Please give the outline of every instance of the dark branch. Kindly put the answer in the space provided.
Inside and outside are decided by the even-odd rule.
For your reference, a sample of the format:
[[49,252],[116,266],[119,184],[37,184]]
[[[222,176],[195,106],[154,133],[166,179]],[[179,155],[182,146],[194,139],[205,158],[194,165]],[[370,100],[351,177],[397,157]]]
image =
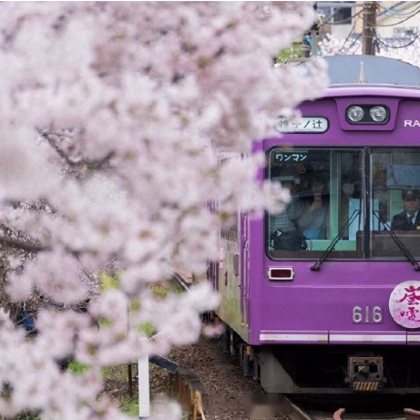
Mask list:
[[49,144],[66,163],[71,167],[85,167],[91,170],[97,170],[110,161],[111,158],[115,155],[114,151],[111,151],[102,158],[101,159],[91,160],[86,159],[86,160],[73,159],[63,150],[57,145],[56,141],[54,141],[54,137],[59,137],[65,134],[53,133],[48,133],[42,130],[38,130],[39,133]]
[[35,252],[46,251],[50,249],[49,247],[43,246],[39,244],[23,241],[18,240],[2,236],[0,236],[0,244],[1,244],[18,248],[25,251],[31,252]]

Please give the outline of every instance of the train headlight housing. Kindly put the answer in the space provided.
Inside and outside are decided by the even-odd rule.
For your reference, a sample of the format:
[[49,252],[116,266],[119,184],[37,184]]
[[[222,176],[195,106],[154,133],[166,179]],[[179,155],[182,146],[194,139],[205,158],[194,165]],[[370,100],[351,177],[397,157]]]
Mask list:
[[370,109],[369,114],[373,121],[378,122],[384,122],[386,119],[387,121],[387,111],[385,107],[381,106],[375,106]]
[[346,119],[349,124],[368,124],[372,125],[377,124],[386,124],[389,120],[390,114],[389,107],[382,105],[351,105],[346,108]]
[[347,110],[347,118],[349,121],[350,122],[355,123],[360,122],[363,118],[365,114],[363,108],[359,106],[350,106]]

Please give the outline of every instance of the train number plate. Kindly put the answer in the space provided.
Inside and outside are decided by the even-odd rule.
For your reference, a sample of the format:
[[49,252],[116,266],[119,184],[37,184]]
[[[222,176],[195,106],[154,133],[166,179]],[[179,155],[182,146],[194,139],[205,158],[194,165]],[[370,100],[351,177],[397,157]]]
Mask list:
[[376,323],[383,323],[383,312],[381,306],[354,306],[352,309],[352,319],[353,323],[359,324]]

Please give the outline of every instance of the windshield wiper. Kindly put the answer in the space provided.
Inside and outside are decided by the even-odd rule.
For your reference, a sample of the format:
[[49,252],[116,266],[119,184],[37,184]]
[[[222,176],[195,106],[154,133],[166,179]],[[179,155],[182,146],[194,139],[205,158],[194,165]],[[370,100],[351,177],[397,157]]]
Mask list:
[[328,247],[314,265],[313,265],[309,268],[313,271],[318,271],[321,267],[322,263],[326,260],[329,255],[333,250],[338,241],[342,238],[343,234],[345,231],[355,219],[355,218],[361,214],[361,210],[360,209],[356,209],[336,236]]
[[413,256],[403,243],[391,228],[388,228],[388,225],[386,221],[384,221],[380,214],[378,210],[372,211],[375,216],[379,221],[379,222],[383,224],[385,231],[387,231],[395,243],[406,258],[412,265],[415,271],[420,271],[420,267],[416,260],[415,260]]

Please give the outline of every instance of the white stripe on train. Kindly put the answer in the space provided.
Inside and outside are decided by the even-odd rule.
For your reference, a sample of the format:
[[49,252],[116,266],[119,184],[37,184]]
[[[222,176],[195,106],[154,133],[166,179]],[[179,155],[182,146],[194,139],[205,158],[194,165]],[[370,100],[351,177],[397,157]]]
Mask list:
[[335,343],[353,342],[364,343],[377,342],[390,343],[420,343],[420,334],[408,334],[404,333],[398,334],[339,334],[335,333],[329,334],[318,334],[286,333],[260,333],[259,339],[262,341],[291,342],[303,342],[326,343],[334,344]]

